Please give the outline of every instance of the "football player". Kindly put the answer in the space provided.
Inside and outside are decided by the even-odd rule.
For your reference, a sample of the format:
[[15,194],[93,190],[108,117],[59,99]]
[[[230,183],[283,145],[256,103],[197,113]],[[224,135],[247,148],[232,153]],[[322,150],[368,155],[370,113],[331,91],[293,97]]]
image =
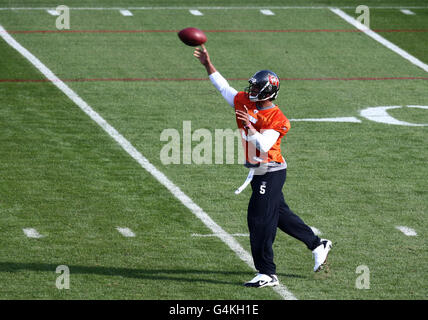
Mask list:
[[269,70],[262,70],[255,73],[249,80],[249,86],[246,91],[238,91],[229,86],[228,82],[216,69],[211,61],[206,47],[203,45],[195,49],[194,55],[205,68],[213,85],[222,95],[229,105],[235,108],[236,122],[241,131],[246,145],[246,164],[253,174],[249,176],[251,181],[252,193],[247,210],[247,220],[250,236],[251,251],[255,266],[258,272],[253,279],[245,283],[245,286],[254,287],[275,286],[279,284],[276,274],[276,268],[272,246],[275,239],[277,228],[289,235],[303,242],[312,252],[315,259],[314,272],[319,271],[325,263],[332,244],[330,240],[321,239],[289,208],[284,199],[282,189],[286,179],[286,172],[287,164],[281,153],[280,145],[282,139],[290,129],[290,123],[279,108],[273,101],[277,98],[280,87],[279,77],[273,72]]

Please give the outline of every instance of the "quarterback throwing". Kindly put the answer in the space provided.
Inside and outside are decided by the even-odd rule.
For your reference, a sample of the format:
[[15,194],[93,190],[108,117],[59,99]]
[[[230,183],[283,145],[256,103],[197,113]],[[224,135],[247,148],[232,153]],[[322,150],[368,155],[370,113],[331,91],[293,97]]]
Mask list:
[[255,266],[258,272],[254,278],[244,284],[249,287],[256,287],[275,286],[279,284],[276,274],[276,268],[272,246],[274,242],[278,228],[287,234],[303,242],[312,253],[315,259],[314,272],[319,271],[325,263],[332,244],[330,240],[320,239],[288,206],[284,199],[282,189],[286,179],[287,164],[281,153],[281,140],[290,129],[290,123],[277,105],[273,101],[277,98],[280,87],[279,77],[273,72],[269,70],[262,70],[257,72],[250,78],[247,90],[239,92],[230,86],[227,81],[216,69],[211,61],[206,46],[194,50],[194,55],[205,68],[212,83],[231,107],[235,109],[236,124],[241,131],[245,146],[246,167],[250,168],[250,174],[247,180],[251,182],[252,193],[247,210],[247,220],[250,237],[251,251]]

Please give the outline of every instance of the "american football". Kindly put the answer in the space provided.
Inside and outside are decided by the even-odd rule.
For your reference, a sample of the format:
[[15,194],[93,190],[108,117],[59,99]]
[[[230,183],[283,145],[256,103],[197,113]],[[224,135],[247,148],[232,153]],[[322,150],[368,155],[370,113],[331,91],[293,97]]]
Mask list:
[[182,30],[178,32],[178,36],[182,42],[189,46],[197,46],[203,44],[207,41],[207,38],[205,34],[202,30],[196,28],[190,27],[188,28],[182,29]]

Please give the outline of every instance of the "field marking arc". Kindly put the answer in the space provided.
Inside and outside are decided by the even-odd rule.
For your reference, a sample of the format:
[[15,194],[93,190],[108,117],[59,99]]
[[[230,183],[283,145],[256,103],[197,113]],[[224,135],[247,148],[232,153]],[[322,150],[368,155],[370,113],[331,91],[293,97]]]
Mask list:
[[[112,138],[136,161],[159,182],[165,187],[185,206],[211,230],[215,234],[243,261],[251,268],[255,270],[252,257],[239,243],[236,239],[224,230],[201,208],[177,186],[152,164],[124,137],[102,117],[95,111],[79,96],[61,80],[35,56],[20,44],[0,25],[0,36],[13,48],[17,51],[35,67],[84,112],[94,121]],[[291,293],[285,285],[281,284],[276,287],[271,288],[286,300],[297,300],[293,293]]]

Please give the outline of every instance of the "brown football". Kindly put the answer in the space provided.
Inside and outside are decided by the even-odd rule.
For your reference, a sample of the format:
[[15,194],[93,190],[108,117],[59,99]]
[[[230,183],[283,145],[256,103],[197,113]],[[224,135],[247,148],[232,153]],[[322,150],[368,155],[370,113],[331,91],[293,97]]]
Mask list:
[[199,29],[191,27],[183,29],[182,30],[178,32],[178,36],[182,42],[189,46],[197,46],[203,44],[207,41],[207,38],[203,31]]

